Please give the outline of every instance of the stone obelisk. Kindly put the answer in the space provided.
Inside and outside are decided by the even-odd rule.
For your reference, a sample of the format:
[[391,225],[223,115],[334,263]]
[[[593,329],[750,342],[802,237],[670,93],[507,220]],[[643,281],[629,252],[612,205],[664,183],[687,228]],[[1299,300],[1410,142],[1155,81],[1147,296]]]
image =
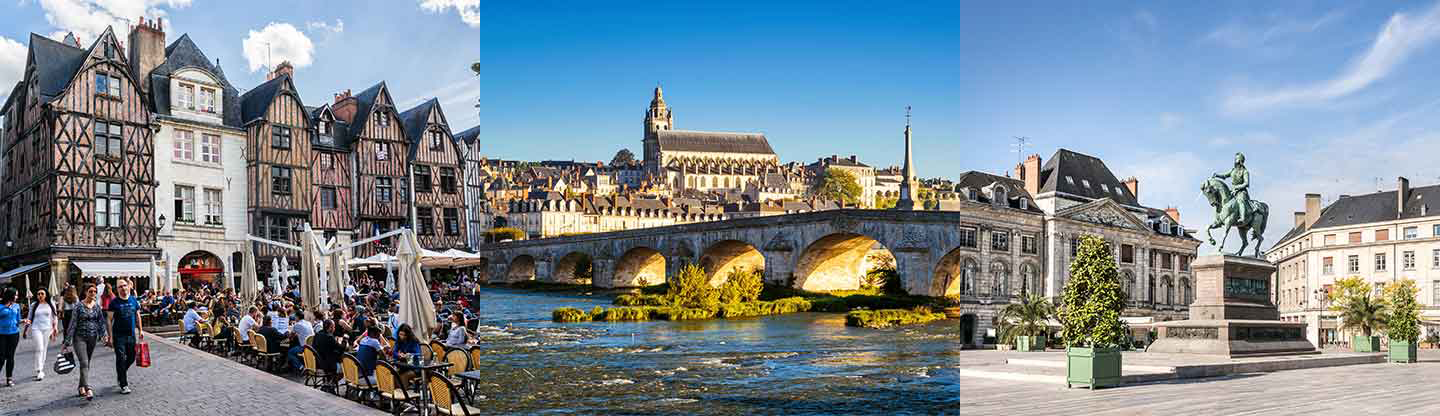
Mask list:
[[904,132],[905,146],[905,159],[903,169],[903,176],[898,200],[894,209],[901,210],[912,210],[916,209],[916,203],[914,200],[914,191],[917,186],[914,169],[912,153],[910,115],[910,107],[907,105],[906,124]]

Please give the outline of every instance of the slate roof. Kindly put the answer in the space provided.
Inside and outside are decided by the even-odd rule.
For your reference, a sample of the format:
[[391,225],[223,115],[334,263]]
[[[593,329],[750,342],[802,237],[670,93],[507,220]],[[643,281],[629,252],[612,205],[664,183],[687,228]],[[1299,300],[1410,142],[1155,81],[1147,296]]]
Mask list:
[[713,152],[720,153],[745,153],[773,155],[775,153],[762,133],[714,132],[679,130],[661,130],[656,132],[658,143],[662,151]]
[[[439,109],[438,99],[432,98],[414,107],[399,114],[399,119],[409,145],[409,157],[413,159],[420,146],[426,145],[423,141],[429,115],[432,109]],[[450,138],[451,142],[457,145],[455,150],[458,154],[460,150],[453,134]],[[458,160],[463,160],[463,155],[457,154]]]
[[348,144],[355,142],[355,137],[363,130],[373,109],[382,89],[386,87],[386,83],[382,81],[353,96],[356,100],[356,110],[355,115],[350,124],[353,128],[347,129],[346,135],[336,140],[341,140]]
[[240,115],[239,124],[243,126],[265,117],[269,107],[274,101],[275,96],[279,93],[284,82],[289,79],[289,75],[281,75],[267,81],[244,93],[240,98]]
[[239,108],[240,95],[237,89],[229,82],[221,68],[209,60],[186,33],[165,48],[166,60],[148,74],[140,74],[136,76],[148,76],[150,80],[150,94],[156,114],[171,115],[170,76],[181,69],[194,68],[206,71],[218,78],[217,82],[223,87],[222,110],[222,120],[224,125],[232,127],[242,126]]
[[1037,213],[1043,212],[1034,202],[1034,196],[1029,194],[1024,188],[1024,182],[1018,179],[981,172],[972,170],[961,174],[958,182],[961,188],[970,188],[976,190],[977,202],[991,203],[991,200],[982,189],[998,182],[1007,188],[1006,194],[1009,199],[1005,205],[1012,208],[1020,209],[1018,196],[1031,200],[1027,205],[1026,211]]
[[331,132],[329,136],[323,136],[318,133],[318,125],[321,116],[331,109],[328,103],[318,107],[304,107],[313,126],[317,126],[316,134],[312,134],[312,146],[320,150],[349,151],[349,143],[344,142],[342,138],[348,130],[348,125],[342,121],[334,118],[331,112]]
[[89,51],[52,40],[44,36],[32,33],[29,42],[29,52],[37,67],[35,78],[40,100],[45,101],[52,99],[63,91],[69,84],[88,55]]
[[1406,209],[1404,213],[1397,213],[1397,191],[1390,191],[1340,198],[1323,209],[1312,228],[1343,226],[1375,222],[1440,216],[1440,212],[1428,208],[1428,201],[1440,201],[1440,185],[1410,188],[1405,203]]
[[480,131],[480,126],[478,125],[463,131],[455,135],[456,140],[462,141],[462,142],[473,146],[474,142],[479,139]]
[[[1123,205],[1140,206],[1135,196],[1124,187],[1101,159],[1062,148],[1057,151],[1050,160],[1045,163],[1040,172],[1041,186],[1040,190],[1042,194],[1056,191],[1089,199],[1109,198]],[[1090,186],[1085,186],[1087,181]]]

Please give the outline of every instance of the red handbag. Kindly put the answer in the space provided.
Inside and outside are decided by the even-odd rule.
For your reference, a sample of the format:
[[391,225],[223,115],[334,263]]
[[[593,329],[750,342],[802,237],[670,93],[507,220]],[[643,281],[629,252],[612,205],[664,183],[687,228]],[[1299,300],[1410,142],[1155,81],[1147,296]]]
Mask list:
[[136,362],[137,366],[143,368],[147,368],[151,366],[150,351],[147,343],[141,342],[136,345],[136,356],[137,354]]

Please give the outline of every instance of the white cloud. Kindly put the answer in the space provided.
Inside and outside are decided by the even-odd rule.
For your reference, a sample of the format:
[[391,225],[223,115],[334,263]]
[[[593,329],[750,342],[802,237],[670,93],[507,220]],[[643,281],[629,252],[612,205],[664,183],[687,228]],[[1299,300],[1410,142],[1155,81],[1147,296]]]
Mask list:
[[480,24],[480,13],[479,8],[480,0],[418,0],[421,8],[430,13],[443,13],[452,8],[460,15],[462,21],[473,28],[478,28]]
[[137,23],[136,19],[143,17],[150,19],[165,17],[168,9],[176,9],[190,7],[192,0],[39,0],[39,4],[44,11],[47,21],[58,30],[50,35],[57,40],[72,32],[79,36],[82,44],[86,46],[100,35],[108,27],[112,27],[118,37],[123,40],[128,34],[130,25]]
[[1259,48],[1290,36],[1311,33],[1321,29],[1344,18],[1346,13],[1336,10],[1312,19],[1295,19],[1287,17],[1275,19],[1260,25],[1249,25],[1238,22],[1232,22],[1222,26],[1209,33],[1200,40],[1215,43],[1223,46],[1240,49],[1248,49]]
[[341,33],[344,29],[344,24],[343,20],[337,18],[333,25],[323,21],[314,21],[305,23],[308,31],[319,31],[335,33]]
[[266,71],[283,61],[288,61],[297,69],[306,67],[313,63],[314,44],[306,35],[289,23],[281,23],[271,22],[258,32],[253,30],[249,31],[247,36],[242,42],[243,53],[251,72]]
[[1282,107],[1307,106],[1322,104],[1354,93],[1386,77],[1398,66],[1402,64],[1416,51],[1432,44],[1436,39],[1440,39],[1440,3],[1418,16],[1413,16],[1402,13],[1395,13],[1380,30],[1370,48],[1362,55],[1353,60],[1343,72],[1334,78],[1313,84],[1278,88],[1232,88],[1223,99],[1222,110],[1229,114],[1240,114]]
[[19,42],[0,36],[0,102],[4,101],[13,88],[22,78],[27,56],[27,48]]
[[1180,126],[1184,121],[1183,117],[1177,113],[1165,112],[1160,114],[1159,121],[1161,129],[1166,130],[1173,129]]

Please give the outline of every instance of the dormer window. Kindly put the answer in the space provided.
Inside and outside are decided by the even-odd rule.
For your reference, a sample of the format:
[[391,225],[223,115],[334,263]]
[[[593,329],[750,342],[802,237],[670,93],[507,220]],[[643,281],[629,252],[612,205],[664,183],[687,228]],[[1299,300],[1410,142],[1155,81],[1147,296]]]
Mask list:
[[216,113],[216,90],[211,88],[200,87],[197,106],[199,111],[207,113]]
[[431,141],[431,149],[443,149],[443,134],[439,131],[430,131]]
[[1161,221],[1160,224],[1160,232],[1163,234],[1172,234],[1171,230],[1170,223],[1165,221]]
[[978,199],[978,194],[976,190],[974,189],[968,189],[967,196],[970,201],[977,201]]
[[381,127],[388,127],[390,123],[387,115],[382,112],[381,113],[377,113],[376,124]]
[[1019,208],[1023,210],[1028,210],[1029,208],[1029,204],[1028,199],[1024,198],[1019,198]]
[[1075,182],[1071,176],[1066,176],[1065,178],[1068,184],[1073,185],[1075,185]]
[[1082,183],[1085,188],[1090,188],[1091,186],[1088,180],[1089,179],[1082,179]]
[[1103,184],[1102,182],[1101,186],[1104,193],[1109,193],[1110,191],[1110,189],[1107,184]]
[[317,127],[319,134],[324,135],[330,135],[330,122],[326,121],[320,121]]
[[194,103],[195,90],[194,86],[187,84],[180,84],[177,99],[179,108],[187,110],[195,110],[195,101]]

